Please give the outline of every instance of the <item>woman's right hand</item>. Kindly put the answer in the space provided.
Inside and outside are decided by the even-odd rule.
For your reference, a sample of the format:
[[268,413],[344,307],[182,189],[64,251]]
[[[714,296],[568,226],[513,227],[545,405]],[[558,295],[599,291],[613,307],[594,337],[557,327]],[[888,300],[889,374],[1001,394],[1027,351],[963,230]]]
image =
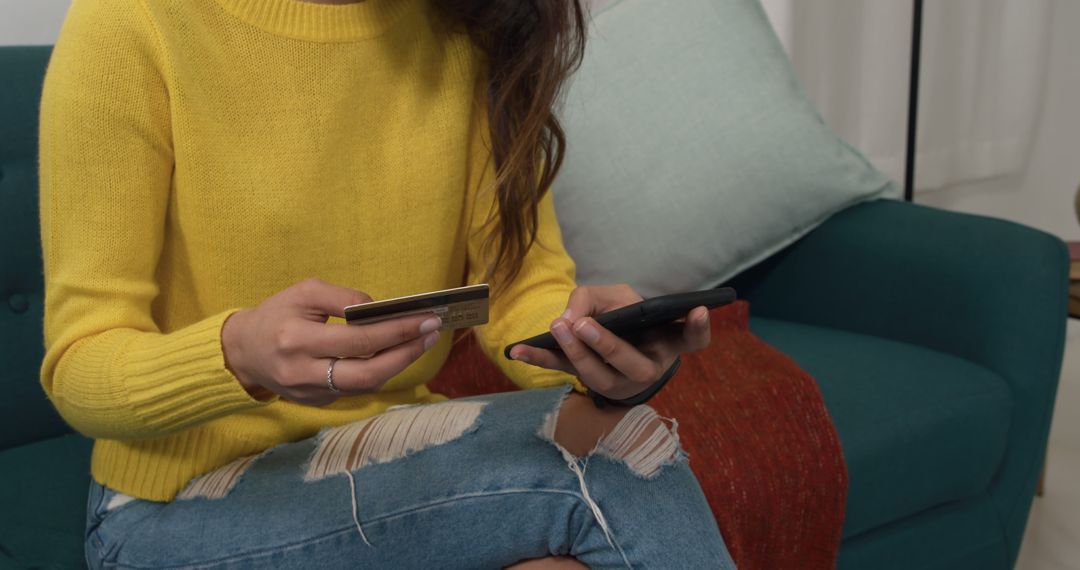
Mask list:
[[[327,405],[340,397],[374,392],[420,357],[438,341],[441,320],[432,313],[408,316],[368,325],[326,324],[329,315],[343,317],[343,307],[373,300],[364,293],[330,284],[317,279],[309,279],[288,288],[253,308],[240,310],[229,317],[222,328],[222,343],[227,366],[251,395],[259,399],[269,399],[271,392],[298,403],[317,406]],[[328,367],[334,358],[343,358],[334,366],[333,381],[339,392],[331,391],[326,381]]]

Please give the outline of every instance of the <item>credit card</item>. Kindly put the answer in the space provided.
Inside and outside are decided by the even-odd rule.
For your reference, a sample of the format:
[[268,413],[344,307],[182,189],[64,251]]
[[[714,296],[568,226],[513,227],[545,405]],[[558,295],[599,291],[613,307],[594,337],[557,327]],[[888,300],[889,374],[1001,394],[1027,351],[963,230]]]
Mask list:
[[489,305],[489,286],[485,283],[377,301],[349,306],[344,308],[346,323],[356,325],[371,324],[399,317],[421,313],[434,313],[442,319],[442,326],[440,330],[450,330],[484,324],[488,322]]

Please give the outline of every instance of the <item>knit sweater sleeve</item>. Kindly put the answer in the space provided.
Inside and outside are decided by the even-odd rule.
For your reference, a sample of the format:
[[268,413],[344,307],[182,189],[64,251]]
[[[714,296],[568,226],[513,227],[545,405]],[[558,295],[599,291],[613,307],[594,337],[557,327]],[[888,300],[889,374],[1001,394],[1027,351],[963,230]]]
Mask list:
[[219,334],[228,310],[164,335],[152,318],[151,305],[158,292],[155,271],[162,248],[173,167],[168,91],[158,44],[139,2],[130,0],[76,0],[72,5],[49,64],[43,92],[40,131],[40,213],[46,289],[44,321],[46,352],[39,379],[59,413],[77,430],[94,438],[141,439],[168,434],[236,411],[266,405],[248,395],[225,365]]
[[[514,383],[523,388],[544,388],[570,383],[579,391],[584,391],[584,386],[574,377],[563,372],[545,369],[505,358],[503,352],[506,344],[547,331],[550,323],[564,311],[570,294],[574,288],[575,264],[563,248],[550,191],[539,204],[537,240],[526,254],[520,274],[510,283],[496,286],[490,306],[489,323],[475,329],[480,348]],[[483,253],[482,231],[472,235],[469,245],[469,283],[481,282],[490,256]]]
[[[575,287],[575,264],[564,248],[551,192],[547,192],[539,204],[536,239],[524,258],[521,271],[512,282],[496,286],[491,300],[488,323],[475,329],[480,348],[514,383],[523,388],[540,388],[571,384],[581,393],[586,389],[577,378],[563,372],[546,369],[505,358],[503,351],[507,344],[547,331],[551,322],[565,310],[569,296]],[[494,178],[486,118],[479,116],[471,142],[472,163],[469,176],[471,218],[468,243],[468,284],[479,283],[484,279],[493,256],[485,245],[487,235],[495,228],[496,199],[493,187]]]

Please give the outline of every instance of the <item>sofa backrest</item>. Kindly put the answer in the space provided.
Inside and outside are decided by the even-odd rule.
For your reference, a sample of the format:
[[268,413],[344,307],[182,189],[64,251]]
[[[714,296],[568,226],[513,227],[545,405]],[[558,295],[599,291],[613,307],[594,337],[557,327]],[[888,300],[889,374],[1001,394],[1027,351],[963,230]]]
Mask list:
[[42,329],[44,288],[38,218],[38,197],[37,134],[41,89],[51,47],[0,47],[0,449],[9,448],[71,431],[53,409],[39,383],[39,368],[44,354]]

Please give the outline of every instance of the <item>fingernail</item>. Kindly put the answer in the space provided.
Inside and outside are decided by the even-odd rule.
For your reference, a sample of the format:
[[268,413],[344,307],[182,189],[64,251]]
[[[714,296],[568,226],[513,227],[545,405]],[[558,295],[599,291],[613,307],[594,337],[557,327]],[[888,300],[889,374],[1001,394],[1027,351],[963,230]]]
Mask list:
[[435,331],[441,327],[442,322],[439,317],[432,317],[422,322],[420,326],[420,334],[426,334]]
[[568,343],[572,341],[573,335],[567,326],[563,322],[559,321],[552,326],[552,332],[561,343]]
[[570,320],[571,316],[571,309],[567,308],[564,312],[560,317],[560,318],[568,320]]
[[704,324],[708,321],[709,315],[708,310],[704,310],[696,317],[696,321],[700,324]]
[[594,343],[600,339],[600,332],[592,325],[586,321],[583,320],[575,325],[575,329],[581,337],[583,337],[588,343]]
[[428,350],[434,346],[438,342],[440,335],[437,331],[427,335],[427,336],[424,340],[424,351]]
[[515,356],[514,357],[515,360],[527,363],[531,361],[530,360],[527,355],[521,354],[520,353]]

